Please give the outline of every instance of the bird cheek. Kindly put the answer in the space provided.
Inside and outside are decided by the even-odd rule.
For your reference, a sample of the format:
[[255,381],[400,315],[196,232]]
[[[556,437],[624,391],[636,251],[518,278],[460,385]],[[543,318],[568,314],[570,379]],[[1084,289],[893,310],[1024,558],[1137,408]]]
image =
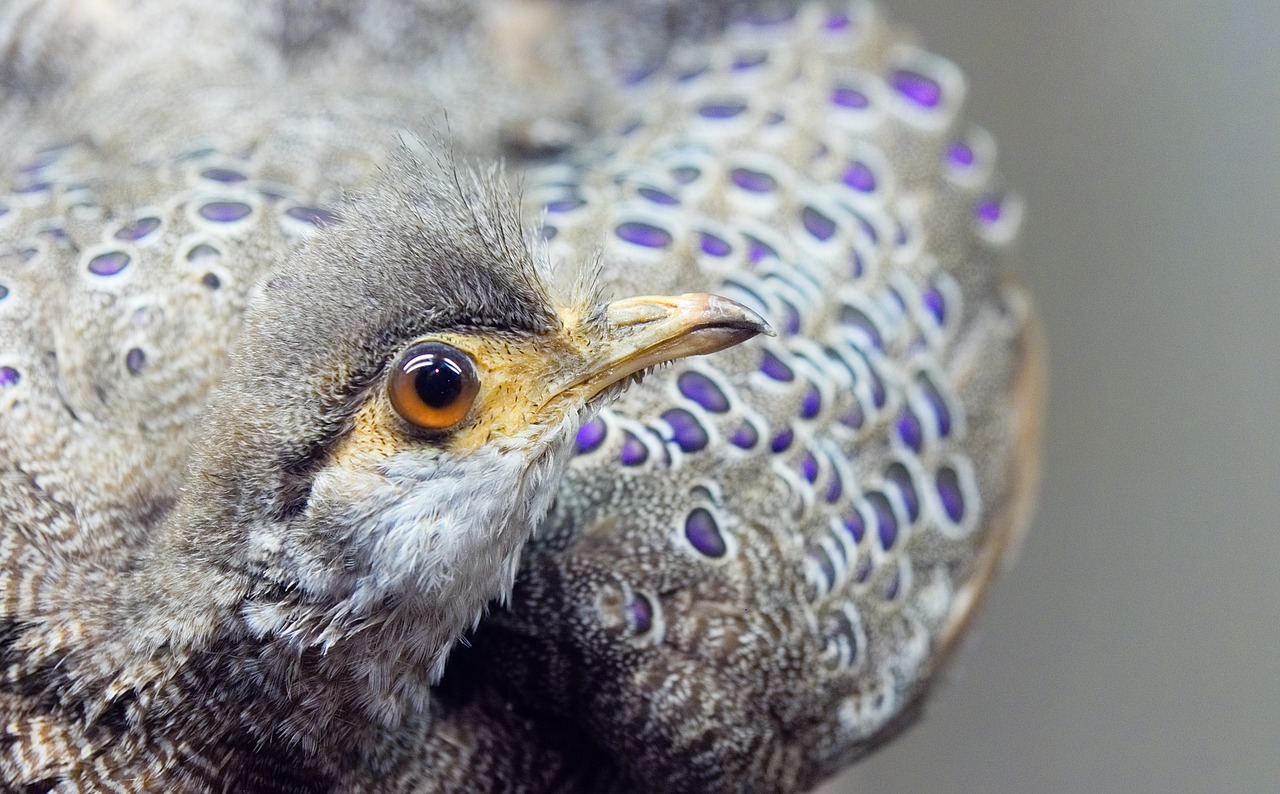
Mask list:
[[521,444],[528,444],[543,436],[572,413],[576,413],[588,402],[589,396],[581,385],[579,373],[586,367],[582,355],[564,345],[549,345],[527,353],[519,366],[507,367],[487,384],[477,426],[468,436],[491,438],[500,441],[506,439]]
[[332,448],[329,454],[330,465],[355,470],[376,470],[377,462],[388,458],[409,446],[408,438],[401,428],[404,423],[384,397],[367,401],[352,418],[350,430]]

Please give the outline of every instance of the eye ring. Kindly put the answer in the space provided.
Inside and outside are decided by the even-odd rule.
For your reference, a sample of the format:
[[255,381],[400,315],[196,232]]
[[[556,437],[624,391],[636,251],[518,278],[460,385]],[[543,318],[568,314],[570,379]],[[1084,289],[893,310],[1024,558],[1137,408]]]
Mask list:
[[479,390],[479,379],[471,356],[455,347],[438,341],[425,341],[414,344],[398,357],[388,379],[388,395],[393,407],[406,421],[424,430],[439,431],[449,429],[457,425],[467,416]]

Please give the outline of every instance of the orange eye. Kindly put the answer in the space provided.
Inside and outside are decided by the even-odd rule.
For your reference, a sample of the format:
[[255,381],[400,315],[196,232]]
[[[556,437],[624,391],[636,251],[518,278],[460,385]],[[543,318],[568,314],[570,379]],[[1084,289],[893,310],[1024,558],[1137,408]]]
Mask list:
[[426,430],[443,430],[455,426],[465,418],[479,390],[479,381],[472,359],[461,350],[441,342],[422,342],[414,345],[401,355],[391,373],[389,381],[389,396],[395,410],[408,422]]

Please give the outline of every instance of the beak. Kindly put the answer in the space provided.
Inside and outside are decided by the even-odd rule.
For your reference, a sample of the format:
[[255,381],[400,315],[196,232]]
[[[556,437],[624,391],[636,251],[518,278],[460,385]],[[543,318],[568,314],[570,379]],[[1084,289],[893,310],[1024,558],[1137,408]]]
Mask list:
[[628,298],[610,303],[605,310],[603,338],[594,345],[596,355],[591,356],[587,369],[567,390],[577,386],[583,400],[590,400],[610,387],[658,364],[689,356],[713,353],[738,344],[762,333],[773,337],[774,332],[762,317],[742,304],[719,296],[707,294],[688,294],[676,296],[649,296]]

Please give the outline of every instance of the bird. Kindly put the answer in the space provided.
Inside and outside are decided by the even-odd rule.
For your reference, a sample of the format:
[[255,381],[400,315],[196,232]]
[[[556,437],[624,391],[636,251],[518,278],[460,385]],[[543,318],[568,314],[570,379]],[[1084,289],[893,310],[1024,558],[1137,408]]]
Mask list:
[[7,21],[0,128],[11,134],[0,222],[0,777],[14,791],[460,792],[465,791],[806,791],[905,730],[919,715],[1000,568],[1013,558],[1035,502],[1045,373],[1036,309],[1015,274],[1022,201],[996,171],[993,137],[964,119],[965,77],[870,3],[452,2],[91,3],[63,0]]

